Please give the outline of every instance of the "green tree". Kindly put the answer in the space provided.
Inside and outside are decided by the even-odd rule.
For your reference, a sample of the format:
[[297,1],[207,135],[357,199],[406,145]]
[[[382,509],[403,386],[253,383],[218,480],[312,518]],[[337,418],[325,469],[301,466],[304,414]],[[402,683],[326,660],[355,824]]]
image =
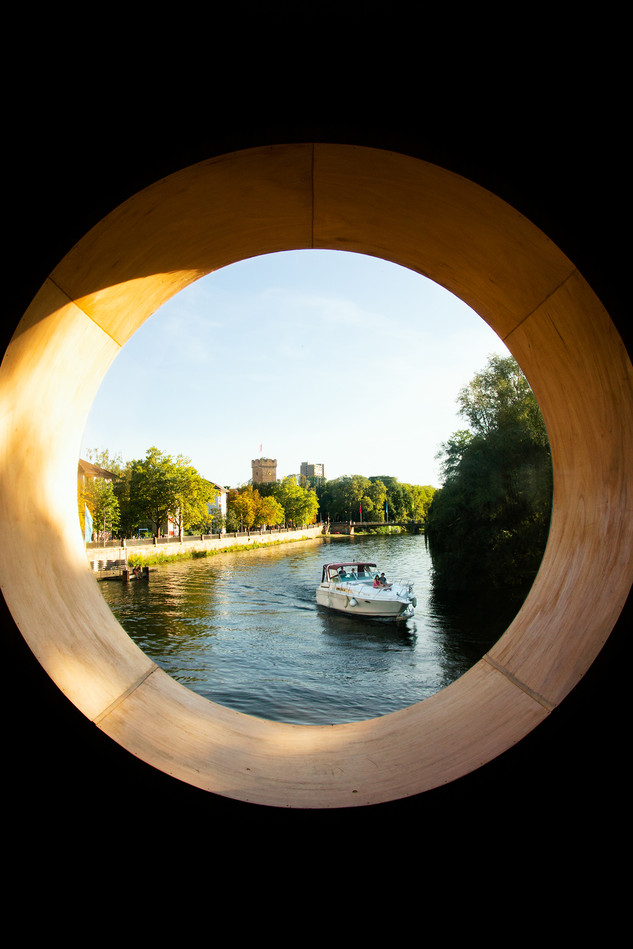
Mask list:
[[119,506],[112,482],[101,477],[87,481],[83,493],[83,498],[92,516],[93,522],[93,532],[97,534],[99,539],[105,541],[110,533],[116,532],[120,519]]
[[98,449],[94,448],[87,450],[86,455],[87,460],[93,464],[119,477],[124,473],[125,465],[120,454],[113,454],[107,449]]
[[405,520],[408,515],[408,507],[406,495],[402,485],[395,476],[380,475],[371,477],[371,481],[381,481],[385,487],[386,491],[385,506],[389,521],[398,521]]
[[367,477],[360,475],[352,475],[350,485],[350,490],[352,502],[352,520],[370,520],[374,508],[374,502],[369,493],[371,485],[371,483]]
[[424,486],[411,484],[402,484],[409,500],[409,507],[411,519],[416,522],[420,522],[425,523],[429,508],[436,489],[429,485]]
[[544,421],[536,400],[525,376],[514,358],[492,355],[483,371],[475,375],[469,384],[459,391],[457,402],[461,415],[467,419],[474,434],[484,436],[500,431],[521,430],[523,436],[535,444],[547,445],[548,441]]
[[120,519],[119,524],[119,531],[121,536],[132,536],[138,525],[138,519],[133,507],[131,497],[131,484],[132,468],[133,462],[129,461],[123,465],[117,478],[114,484],[114,490],[119,506]]
[[285,522],[297,526],[311,523],[315,520],[319,507],[319,503],[316,493],[310,488],[299,485],[294,476],[290,475],[277,482],[274,490],[273,495],[283,510]]
[[242,527],[240,513],[232,503],[234,496],[238,494],[237,489],[233,488],[228,490],[227,497],[227,510],[225,522],[225,527],[228,532],[234,532],[239,531]]
[[470,430],[455,433],[443,447],[443,486],[434,495],[427,514],[427,531],[437,586],[447,588],[471,588],[483,585],[527,587],[534,579],[546,544],[551,511],[552,487],[551,457],[544,423],[535,398],[516,361],[511,357],[490,357],[484,372],[478,373],[458,395],[459,412],[470,422]]
[[461,461],[467,446],[471,441],[473,437],[473,433],[469,430],[459,430],[452,435],[441,447],[435,457],[441,461],[441,473],[443,482],[450,480],[457,470]]
[[78,509],[80,522],[83,532],[84,528],[85,505],[87,506],[93,521],[93,532],[105,540],[109,533],[116,532],[120,524],[121,515],[118,494],[118,482],[124,466],[120,455],[112,456],[108,450],[88,449],[85,456],[88,461],[109,475],[115,475],[114,482],[108,477],[82,479],[78,481]]
[[380,479],[369,479],[369,484],[366,491],[366,494],[372,502],[371,513],[371,519],[375,521],[385,521],[385,508],[387,496],[387,492],[386,487]]
[[158,536],[163,526],[170,516],[175,519],[181,529],[186,529],[191,525],[199,526],[200,522],[208,523],[208,504],[214,497],[213,487],[196,470],[187,458],[179,456],[175,459],[153,446],[147,450],[145,458],[133,461],[130,466],[129,477],[129,513],[136,521],[147,519],[153,523]]
[[258,526],[272,527],[283,523],[284,519],[284,510],[278,500],[274,497],[260,497],[256,512],[255,523]]
[[176,486],[175,471],[171,456],[167,455],[154,446],[147,450],[145,458],[133,461],[131,466],[130,487],[130,499],[132,512],[138,520],[148,520],[153,523],[156,534],[160,536],[162,526],[177,509],[179,501]]
[[347,487],[350,480],[348,476],[345,476],[330,480],[317,486],[316,491],[322,518],[328,519],[332,521],[345,521],[351,520],[351,506],[352,502],[351,495],[348,496]]
[[215,500],[216,494],[212,484],[202,477],[188,459],[182,456],[177,456],[174,465],[175,491],[177,498],[177,507],[174,516],[180,532],[191,531],[202,533],[207,530],[211,522],[211,515],[209,511],[209,504]]
[[342,476],[320,485],[317,489],[319,502],[322,515],[334,521],[355,521],[367,518],[375,509],[375,495],[372,491],[372,484],[367,477],[357,474]]
[[240,489],[232,489],[228,492],[227,499],[227,528],[231,531],[249,529],[255,524],[256,506],[256,498],[252,486],[246,486]]
[[247,528],[278,525],[284,521],[284,510],[279,502],[272,493],[262,495],[259,488],[255,488],[251,483],[238,489],[230,489],[227,500],[229,530],[235,530]]
[[432,486],[402,484],[393,476],[378,476],[346,475],[320,484],[316,488],[322,518],[337,521],[361,520],[366,521],[424,520],[432,496],[435,490]]

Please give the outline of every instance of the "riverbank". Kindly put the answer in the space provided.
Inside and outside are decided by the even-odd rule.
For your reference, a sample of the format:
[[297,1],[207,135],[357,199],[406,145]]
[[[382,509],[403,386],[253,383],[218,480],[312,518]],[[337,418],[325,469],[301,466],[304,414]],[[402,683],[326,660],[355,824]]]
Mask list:
[[110,579],[135,566],[153,566],[206,557],[229,552],[249,550],[323,538],[322,524],[302,529],[267,532],[250,532],[178,538],[156,538],[145,541],[127,541],[119,546],[111,543],[106,546],[86,545],[86,555],[97,579]]

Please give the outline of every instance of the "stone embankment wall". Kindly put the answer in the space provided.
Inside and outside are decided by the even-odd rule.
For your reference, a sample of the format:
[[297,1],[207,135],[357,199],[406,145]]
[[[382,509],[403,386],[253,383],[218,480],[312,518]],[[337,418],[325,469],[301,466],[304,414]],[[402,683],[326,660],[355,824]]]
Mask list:
[[288,529],[244,532],[191,536],[186,536],[182,539],[166,537],[143,540],[126,540],[122,546],[110,542],[106,545],[90,544],[86,545],[86,553],[93,570],[97,572],[124,567],[130,556],[151,560],[159,552],[168,555],[184,555],[199,551],[214,551],[226,548],[245,547],[283,543],[305,539],[313,539],[323,535],[323,525],[317,525],[296,530]]

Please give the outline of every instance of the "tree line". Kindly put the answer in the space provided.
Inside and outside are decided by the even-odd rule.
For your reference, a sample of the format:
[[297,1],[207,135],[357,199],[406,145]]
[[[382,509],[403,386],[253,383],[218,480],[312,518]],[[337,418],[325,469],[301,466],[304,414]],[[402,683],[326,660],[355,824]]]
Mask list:
[[311,487],[299,484],[293,475],[272,484],[254,485],[250,483],[237,488],[227,488],[226,516],[217,503],[220,488],[208,481],[194,468],[189,459],[182,456],[173,457],[154,446],[148,449],[144,458],[123,462],[120,455],[111,455],[108,450],[89,450],[86,456],[91,463],[115,476],[113,480],[99,478],[87,480],[78,492],[78,506],[81,526],[85,530],[85,507],[89,509],[95,535],[101,540],[111,536],[129,537],[136,535],[142,525],[149,525],[148,531],[158,536],[166,530],[167,522],[171,519],[176,533],[203,534],[226,530],[230,532],[262,527],[306,525],[315,522],[319,506],[315,492]]
[[154,446],[147,450],[145,457],[126,462],[105,450],[90,450],[87,455],[89,461],[116,476],[113,481],[98,478],[86,481],[78,496],[80,520],[83,527],[84,505],[90,510],[95,534],[102,539],[111,536],[135,536],[141,525],[149,524],[152,533],[161,535],[169,518],[174,523],[176,532],[201,534],[226,530],[230,532],[263,527],[287,526],[300,527],[319,521],[424,521],[435,489],[431,487],[401,483],[393,476],[347,475],[328,481],[287,476],[275,482],[259,484],[250,483],[227,490],[226,516],[215,505],[219,488],[201,476],[188,459],[182,456],[173,457]]
[[548,538],[553,490],[551,456],[545,424],[534,395],[517,362],[512,357],[490,356],[486,366],[458,393],[457,404],[469,427],[455,432],[440,449],[443,484],[435,494],[428,512],[426,533],[433,562],[435,587],[443,590],[511,587],[527,589],[537,573]]
[[344,476],[317,484],[315,488],[318,499],[322,519],[337,522],[346,521],[363,522],[425,522],[430,504],[436,489],[430,485],[418,485],[400,482],[395,477],[386,475],[366,476],[356,474]]
[[217,488],[201,476],[189,459],[181,455],[174,457],[153,446],[148,449],[144,458],[123,462],[120,455],[111,455],[108,450],[90,450],[87,454],[89,461],[114,475],[114,481],[101,478],[86,481],[78,495],[80,522],[84,523],[84,504],[90,512],[95,533],[103,539],[110,535],[125,537],[135,536],[141,524],[149,524],[153,534],[159,535],[164,532],[170,518],[177,533],[195,532],[202,533],[211,529],[213,514],[209,507],[217,498]]
[[289,475],[275,482],[250,484],[228,490],[227,504],[226,529],[230,531],[254,527],[292,526],[297,527],[306,526],[316,521],[319,505],[317,497],[313,489],[309,486],[299,484],[295,476]]

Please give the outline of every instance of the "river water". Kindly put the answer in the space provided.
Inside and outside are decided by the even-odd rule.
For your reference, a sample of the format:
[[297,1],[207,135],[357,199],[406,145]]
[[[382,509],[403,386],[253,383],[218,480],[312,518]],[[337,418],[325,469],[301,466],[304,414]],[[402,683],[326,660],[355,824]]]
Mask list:
[[[302,724],[327,724],[366,720],[406,707],[442,689],[469,669],[502,634],[520,606],[521,600],[502,602],[496,596],[438,598],[433,592],[431,561],[423,535],[332,537],[181,562],[152,569],[149,582],[102,582],[99,587],[116,618],[142,650],[172,677],[216,703],[266,719]],[[397,623],[362,619],[316,607],[315,592],[324,562],[360,559],[373,560],[389,579],[413,580],[417,604],[414,617]]]

